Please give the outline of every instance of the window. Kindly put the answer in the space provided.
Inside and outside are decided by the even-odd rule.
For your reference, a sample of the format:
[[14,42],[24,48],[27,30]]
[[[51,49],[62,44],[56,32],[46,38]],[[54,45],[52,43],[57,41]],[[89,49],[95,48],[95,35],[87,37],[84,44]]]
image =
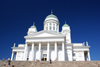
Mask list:
[[46,27],[46,30],[48,30],[48,27]]
[[51,22],[50,25],[52,25]]
[[47,54],[43,54],[43,57],[47,57]]
[[51,31],[51,27],[50,25],[50,29]]
[[55,24],[52,25],[55,26]]
[[73,53],[73,56],[75,56],[75,53]]
[[53,27],[53,30],[55,30],[55,27]]

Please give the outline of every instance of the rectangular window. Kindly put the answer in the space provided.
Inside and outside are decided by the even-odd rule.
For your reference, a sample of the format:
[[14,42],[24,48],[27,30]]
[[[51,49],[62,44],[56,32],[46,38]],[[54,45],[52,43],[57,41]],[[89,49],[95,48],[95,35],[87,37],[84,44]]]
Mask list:
[[50,25],[52,25],[51,22]]
[[47,54],[43,54],[43,57],[47,57]]
[[46,27],[46,30],[48,30],[48,27]]
[[73,56],[75,56],[75,53],[73,53]]
[[53,27],[53,30],[55,30],[55,27]]
[[51,27],[50,25],[50,29],[51,31]]

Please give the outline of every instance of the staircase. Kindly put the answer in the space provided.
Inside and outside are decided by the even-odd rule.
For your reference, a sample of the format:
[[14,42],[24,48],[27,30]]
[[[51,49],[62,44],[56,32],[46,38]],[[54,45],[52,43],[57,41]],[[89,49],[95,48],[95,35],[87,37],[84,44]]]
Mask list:
[[[10,67],[12,67],[12,65],[15,65],[17,67],[100,67],[100,61],[53,61],[51,65],[49,61],[38,61],[40,62],[34,61],[13,61],[12,60],[11,65]],[[7,65],[7,61],[2,61],[1,59],[0,63],[0,67],[3,67],[3,64],[6,63]]]

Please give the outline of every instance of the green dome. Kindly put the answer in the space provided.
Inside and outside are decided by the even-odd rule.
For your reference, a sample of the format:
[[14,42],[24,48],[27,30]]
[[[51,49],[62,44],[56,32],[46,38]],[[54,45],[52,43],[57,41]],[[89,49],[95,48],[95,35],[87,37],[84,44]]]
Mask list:
[[65,23],[63,26],[64,27],[68,27],[69,25]]
[[32,25],[34,26],[29,27],[32,28],[36,28],[36,26]]
[[51,14],[47,16],[46,19],[49,18],[54,18],[58,19],[55,15]]

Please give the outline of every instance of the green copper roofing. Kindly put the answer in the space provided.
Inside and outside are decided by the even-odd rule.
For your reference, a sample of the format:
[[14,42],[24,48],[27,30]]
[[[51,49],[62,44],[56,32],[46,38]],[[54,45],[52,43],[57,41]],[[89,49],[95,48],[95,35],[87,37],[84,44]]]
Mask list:
[[58,19],[55,15],[51,14],[46,17],[47,18],[54,18]]
[[68,27],[69,25],[65,23],[63,26],[64,27]]
[[36,28],[36,26],[32,25],[34,26],[29,27],[32,28]]

